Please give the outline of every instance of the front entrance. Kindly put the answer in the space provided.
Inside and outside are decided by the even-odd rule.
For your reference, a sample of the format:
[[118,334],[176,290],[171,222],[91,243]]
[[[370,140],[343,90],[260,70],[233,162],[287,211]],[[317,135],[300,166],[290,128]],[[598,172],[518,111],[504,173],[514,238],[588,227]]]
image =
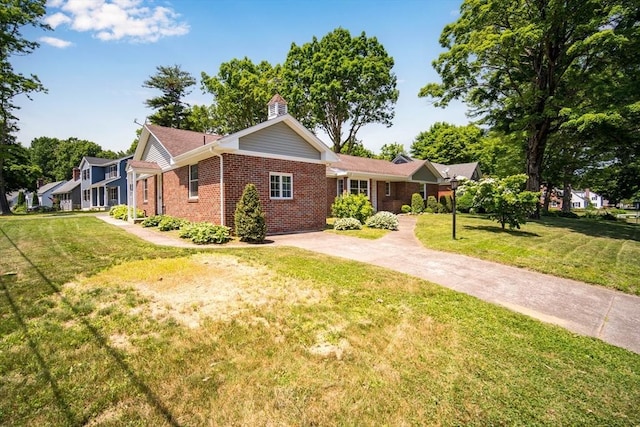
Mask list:
[[163,190],[163,184],[162,175],[161,173],[157,175],[156,176],[156,214],[158,215],[162,215],[163,213],[163,196],[162,198]]

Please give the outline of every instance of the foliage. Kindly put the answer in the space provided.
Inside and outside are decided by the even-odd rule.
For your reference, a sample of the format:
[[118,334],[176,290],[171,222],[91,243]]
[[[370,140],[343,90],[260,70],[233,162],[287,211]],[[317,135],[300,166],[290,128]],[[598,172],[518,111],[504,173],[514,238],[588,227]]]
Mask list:
[[403,144],[395,142],[393,143],[386,143],[381,147],[381,151],[377,158],[385,160],[391,161],[400,155],[405,155],[407,154]]
[[452,200],[451,196],[447,195],[441,195],[439,199],[440,211],[442,213],[451,213],[452,211]]
[[341,150],[341,154],[346,154],[359,157],[370,158],[377,158],[374,152],[366,148],[360,140],[356,140],[353,144],[349,145],[344,145]]
[[39,206],[40,204],[39,198],[36,190],[32,192],[32,197],[31,206],[34,208]]
[[397,215],[390,212],[381,211],[366,220],[366,226],[373,228],[376,228],[392,230],[398,230],[399,223]]
[[182,226],[179,233],[179,237],[189,239],[194,243],[199,244],[222,244],[228,242],[230,239],[230,230],[228,227],[220,225],[215,225],[208,222],[199,222],[195,223],[187,223]]
[[26,200],[25,195],[23,191],[19,191],[17,198],[16,203],[17,206],[26,205]]
[[456,194],[456,210],[465,213],[469,213],[474,206],[474,201],[475,193],[471,190],[475,187],[465,187],[462,182]]
[[[120,205],[115,205],[111,207],[109,211],[109,215],[117,219],[126,220],[129,218],[128,214],[133,215],[133,207],[128,209],[127,205],[122,204]],[[144,211],[140,209],[137,209],[136,214],[136,218],[144,218]]]
[[191,91],[188,89],[196,83],[195,78],[189,73],[181,69],[179,65],[161,66],[156,67],[156,74],[143,82],[143,87],[160,90],[162,92],[161,96],[151,98],[145,101],[145,105],[150,108],[156,110],[149,118],[151,123],[162,126],[181,129],[185,128],[188,106],[183,100]]
[[280,79],[280,66],[273,66],[266,61],[255,64],[248,58],[236,59],[221,64],[217,75],[212,76],[202,73],[202,88],[213,95],[213,104],[211,108],[210,115],[213,130],[219,134],[233,133],[265,121],[267,117],[267,104],[270,99],[277,91],[277,83]]
[[[463,187],[465,191],[472,191],[475,193],[474,200],[474,206],[482,207],[489,215],[490,218],[499,221],[503,230],[508,223],[510,229],[515,228],[519,229],[521,224],[525,224],[529,216],[535,211],[540,198],[540,192],[523,191],[527,180],[526,174],[520,174],[501,179],[487,178],[483,179],[476,183],[472,181],[467,181]],[[471,190],[472,186],[476,188]]]
[[13,207],[13,213],[16,214],[26,214],[27,212],[27,206],[24,202],[23,204],[17,204],[14,206]]
[[263,212],[257,189],[254,184],[250,183],[246,185],[242,195],[236,206],[234,218],[236,236],[242,241],[256,243],[262,243],[265,239],[267,230],[266,225],[265,216]]
[[425,208],[425,204],[423,199],[422,196],[418,193],[413,193],[411,199],[411,213],[414,214],[419,214],[423,212]]
[[[454,99],[461,99],[472,108],[471,115],[478,116],[499,131],[524,133],[524,138],[518,144],[525,142],[527,189],[534,192],[540,190],[545,152],[552,136],[560,130],[563,124],[572,123],[576,129],[587,122],[600,126],[637,105],[637,68],[640,35],[637,30],[638,5],[627,0],[567,2],[557,1],[531,2],[524,0],[465,0],[461,5],[459,19],[445,27],[439,40],[445,50],[433,64],[443,83],[429,83],[420,92],[420,96],[435,98],[437,106],[445,106]],[[624,146],[624,139],[607,138],[606,146]]]
[[157,227],[161,221],[164,217],[164,215],[156,215],[145,218],[142,222],[141,225],[144,227]]
[[179,218],[168,215],[164,215],[158,224],[158,229],[161,231],[166,231],[179,230],[183,226],[189,222],[184,219]]
[[339,218],[354,218],[363,223],[373,214],[373,207],[365,194],[344,194],[336,197],[331,207],[332,216]]
[[436,196],[429,196],[427,197],[426,206],[427,208],[432,210],[432,212],[437,212],[438,210],[438,203],[436,198],[434,197]]
[[412,207],[409,205],[402,205],[401,208],[401,213],[407,214],[412,212]]
[[333,144],[333,151],[337,153],[343,152],[343,146],[347,146],[346,153],[350,155],[360,127],[376,122],[390,127],[394,115],[393,108],[398,98],[397,79],[392,70],[394,62],[375,37],[367,37],[364,32],[353,38],[347,29],[337,28],[319,40],[314,36],[311,42],[299,46],[293,43],[283,67],[283,92],[286,96],[290,111],[306,126],[311,129],[325,131]]
[[428,131],[422,132],[418,135],[412,144],[411,149],[411,153],[413,157],[421,159],[427,159],[432,162],[447,164],[467,163],[477,161],[477,154],[480,149],[483,137],[483,133],[481,129],[474,125],[458,126],[442,122],[437,122],[431,126]]
[[358,219],[349,217],[344,217],[340,218],[337,218],[332,229],[337,230],[358,230],[362,229],[362,223]]
[[0,156],[4,157],[3,165],[4,169],[2,175],[5,182],[5,189],[7,192],[14,191],[21,189],[27,189],[31,190],[35,189],[36,181],[42,174],[41,170],[38,166],[31,164],[29,150],[18,143],[9,143],[11,144],[0,145]]
[[5,161],[8,156],[7,145],[15,144],[15,138],[12,134],[19,129],[16,123],[17,119],[13,112],[18,108],[13,101],[19,95],[28,95],[33,92],[47,91],[35,74],[27,76],[14,70],[11,60],[15,56],[25,56],[32,53],[39,46],[37,42],[26,39],[22,33],[23,28],[28,27],[44,30],[52,29],[42,20],[46,13],[46,0],[16,0],[8,2],[4,0],[0,6],[0,167],[0,214],[7,214],[11,213],[6,197],[7,189],[7,179],[5,175]]

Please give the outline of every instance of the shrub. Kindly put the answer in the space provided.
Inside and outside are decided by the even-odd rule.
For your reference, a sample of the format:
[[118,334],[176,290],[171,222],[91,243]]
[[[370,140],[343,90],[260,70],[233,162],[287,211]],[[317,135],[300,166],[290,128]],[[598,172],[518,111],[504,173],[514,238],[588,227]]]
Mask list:
[[433,196],[428,196],[427,200],[426,207],[431,209],[433,212],[437,212],[438,210],[438,203],[435,197]]
[[436,213],[448,213],[446,206],[441,203],[437,203],[436,206]]
[[410,205],[402,205],[401,210],[402,213],[407,214],[405,213],[410,213],[411,211],[412,210]]
[[441,205],[440,210],[441,213],[450,213],[452,210],[452,203],[451,196],[445,195],[441,195],[439,199],[439,205]]
[[424,213],[428,213],[430,214],[434,213],[434,212],[432,208],[425,208]]
[[158,224],[158,229],[161,231],[165,231],[178,230],[189,222],[183,219],[165,215]]
[[575,213],[573,212],[567,212],[561,211],[557,213],[558,218],[559,217],[576,219],[580,217]]
[[540,193],[523,190],[528,177],[524,174],[510,176],[500,179],[487,178],[479,181],[476,185],[477,190],[475,195],[474,202],[475,206],[483,207],[489,213],[489,217],[499,222],[503,230],[507,224],[510,228],[515,228],[519,229],[521,224],[526,223],[527,217],[531,215],[535,210],[540,198]]
[[141,224],[144,227],[157,227],[161,221],[164,217],[163,215],[153,215],[155,216],[148,217],[143,220]]
[[250,183],[246,185],[241,197],[236,206],[234,222],[235,222],[235,232],[241,241],[259,243],[264,241],[266,236],[266,223],[264,214],[261,205],[258,192],[254,184]]
[[40,204],[38,196],[36,191],[35,190],[32,194],[32,208],[38,207]]
[[179,236],[182,238],[186,238],[191,239],[192,242],[198,244],[222,244],[228,242],[230,239],[230,230],[228,227],[220,225],[216,225],[206,222],[200,222],[198,223],[186,223],[180,230]]
[[422,197],[419,193],[413,193],[411,199],[411,213],[416,214],[422,213],[423,212],[425,207],[423,198]]
[[363,194],[347,194],[336,197],[332,207],[332,215],[338,218],[356,218],[360,223],[364,223],[373,213],[373,208],[368,198]]
[[17,197],[16,206],[20,206],[25,205],[26,207],[26,199],[25,195],[23,191],[19,191],[19,192]]
[[380,211],[366,221],[366,224],[368,227],[375,228],[393,230],[398,230],[398,216],[392,213],[384,211]]
[[24,204],[17,204],[12,208],[13,213],[18,214],[26,214],[27,212],[27,208],[26,204],[22,203]]
[[361,230],[362,226],[361,222],[355,218],[337,218],[334,224],[334,230]]
[[[111,207],[109,211],[109,215],[117,219],[126,220],[128,219],[127,210],[127,205],[122,204],[120,205],[115,205]],[[137,218],[144,218],[144,212],[138,208],[136,214]],[[133,216],[133,206],[130,211]]]

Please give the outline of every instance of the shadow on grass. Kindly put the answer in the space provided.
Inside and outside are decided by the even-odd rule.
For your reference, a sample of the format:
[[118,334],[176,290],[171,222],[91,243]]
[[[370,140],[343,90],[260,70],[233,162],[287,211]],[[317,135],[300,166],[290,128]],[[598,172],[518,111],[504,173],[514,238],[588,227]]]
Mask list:
[[533,221],[542,226],[565,228],[583,234],[594,237],[603,237],[615,239],[640,241],[640,228],[634,224],[630,224],[618,221],[614,221],[598,220],[583,218],[541,217],[543,218]]
[[498,226],[490,226],[486,225],[480,226],[473,226],[463,225],[462,228],[469,230],[475,230],[489,232],[497,234],[508,234],[513,236],[526,237],[540,237],[540,235],[536,233],[529,232],[516,229],[511,229],[507,228],[503,229]]
[[[2,228],[0,229],[3,235],[15,249],[37,273],[48,286],[52,292],[59,296],[62,302],[71,309],[83,326],[89,331],[101,349],[102,347],[124,373],[131,382],[146,398],[150,405],[159,412],[169,425],[174,426],[180,425],[169,410],[147,384],[143,382],[126,362],[121,354],[108,344],[107,339],[84,316],[79,309],[63,296],[58,286],[53,283],[19,248],[10,238]],[[60,390],[55,379],[52,375],[48,365],[41,353],[37,343],[30,334],[19,308],[11,294],[7,285],[13,276],[0,276],[0,281],[4,295],[19,325],[26,337],[30,348],[37,360],[42,373],[51,386],[53,394],[69,425],[82,425],[87,423],[89,419],[76,419]]]

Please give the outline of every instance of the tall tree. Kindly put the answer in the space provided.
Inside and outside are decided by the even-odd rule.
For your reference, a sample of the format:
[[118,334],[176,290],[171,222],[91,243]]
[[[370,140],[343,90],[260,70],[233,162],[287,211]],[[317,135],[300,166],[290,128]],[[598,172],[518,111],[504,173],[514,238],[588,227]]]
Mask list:
[[39,137],[32,140],[30,146],[30,150],[31,163],[38,166],[42,172],[42,176],[41,177],[47,181],[56,181],[54,170],[56,166],[58,148],[62,142],[61,139],[49,137]]
[[151,98],[145,101],[145,105],[157,111],[148,118],[154,124],[162,126],[181,129],[183,127],[189,106],[182,99],[191,92],[190,87],[196,84],[195,78],[189,73],[181,69],[179,65],[161,66],[156,67],[157,73],[143,83],[143,87],[148,88],[157,89],[162,92],[162,96]]
[[380,155],[378,155],[378,158],[390,161],[394,160],[398,155],[404,154],[406,155],[407,153],[404,147],[404,145],[396,142],[392,143],[387,143],[382,146],[381,149]]
[[5,146],[9,154],[6,158],[3,165],[3,175],[5,182],[5,187],[7,192],[16,191],[22,189],[35,190],[37,179],[42,175],[41,168],[31,162],[29,150],[19,143]]
[[362,126],[372,123],[378,123],[390,126],[394,115],[394,106],[398,98],[397,79],[391,68],[395,63],[375,37],[369,37],[363,32],[354,38],[346,29],[338,28],[324,36],[320,41],[315,36],[311,42],[298,46],[293,42],[283,68],[283,87],[282,94],[289,103],[289,108],[293,115],[309,128],[326,132],[333,144],[333,151],[337,153],[344,152],[350,153],[356,141],[357,133]]
[[[202,88],[213,95],[213,105],[211,109],[210,125],[216,133],[221,134],[233,133],[267,120],[267,104],[272,96],[276,93],[279,82],[280,65],[273,66],[265,60],[255,65],[248,57],[241,59],[234,59],[221,65],[217,75],[210,76],[202,72]],[[193,120],[198,122],[198,112],[201,118],[204,111],[200,110],[194,112]]]
[[465,163],[470,162],[477,161],[477,153],[481,141],[483,137],[483,131],[475,125],[458,126],[443,122],[437,122],[431,126],[428,131],[422,132],[418,135],[412,144],[411,149],[411,153],[414,157],[440,163],[447,164]]
[[73,168],[79,165],[83,157],[88,156],[92,157],[113,158],[118,158],[117,153],[111,152],[105,152],[100,145],[94,142],[80,139],[72,137],[62,141],[55,152],[55,166],[53,172],[53,176],[55,181],[71,179]]
[[27,26],[44,29],[51,29],[41,19],[46,13],[46,0],[0,0],[0,214],[11,214],[6,196],[7,188],[3,172],[5,168],[4,163],[11,154],[10,146],[16,143],[12,135],[17,129],[16,118],[13,113],[18,107],[13,103],[16,96],[23,94],[27,95],[33,92],[46,91],[36,75],[32,74],[28,76],[15,72],[11,63],[12,56],[30,54],[39,46],[38,42],[27,40],[21,33],[22,29]]
[[[442,79],[442,83],[429,83],[420,92],[420,96],[435,97],[437,105],[444,106],[454,99],[462,98],[472,109],[471,114],[482,117],[486,122],[504,131],[524,131],[526,139],[526,159],[527,189],[539,192],[545,151],[550,136],[558,130],[563,120],[561,111],[576,102],[574,95],[587,82],[592,82],[587,78],[591,73],[602,75],[621,64],[607,55],[612,49],[619,50],[633,47],[628,34],[621,34],[618,30],[634,28],[637,37],[638,5],[636,0],[587,0],[577,1],[555,0],[465,0],[461,6],[459,20],[445,27],[440,38],[441,45],[446,49],[433,64]],[[591,96],[592,91],[585,91],[586,96]]]

